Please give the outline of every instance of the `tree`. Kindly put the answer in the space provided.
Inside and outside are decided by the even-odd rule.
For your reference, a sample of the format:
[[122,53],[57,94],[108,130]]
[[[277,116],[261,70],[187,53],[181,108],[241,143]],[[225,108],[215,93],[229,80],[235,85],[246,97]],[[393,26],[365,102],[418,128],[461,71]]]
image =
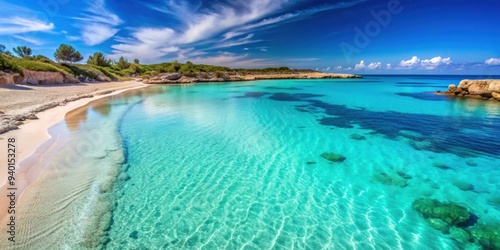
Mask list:
[[83,60],[83,58],[80,53],[81,52],[76,51],[72,46],[65,44],[61,44],[54,54],[56,61],[67,62],[72,63],[77,62]]
[[0,54],[5,54],[6,52],[6,46],[5,46],[1,44],[0,45]]
[[112,62],[110,59],[106,59],[102,52],[95,52],[93,55],[89,56],[88,61],[87,59],[87,64],[90,64],[105,67],[110,67]]
[[121,56],[116,64],[117,67],[122,70],[125,69],[129,68],[131,64],[129,63],[127,59],[126,59],[122,56]]
[[140,64],[139,58],[138,60],[137,58],[132,61],[136,64]]
[[31,48],[30,48],[26,46],[16,46],[18,47],[14,47],[13,50],[19,57],[26,57],[31,56],[32,51]]

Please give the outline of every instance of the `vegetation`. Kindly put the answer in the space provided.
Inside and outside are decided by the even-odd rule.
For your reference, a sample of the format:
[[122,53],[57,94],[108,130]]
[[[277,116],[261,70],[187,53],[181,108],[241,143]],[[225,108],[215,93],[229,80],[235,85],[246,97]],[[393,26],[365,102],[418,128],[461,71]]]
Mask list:
[[0,53],[0,70],[2,71],[18,73],[22,74],[22,68],[17,65],[18,64],[13,63],[12,58],[11,58],[7,55]]
[[74,49],[71,45],[63,44],[61,44],[54,54],[54,58],[59,62],[65,62],[74,63],[83,60],[83,58],[79,52]]
[[26,46],[18,46],[13,48],[14,53],[15,53],[20,57],[27,57],[31,56],[32,52],[31,48],[30,48]]
[[106,59],[102,52],[96,52],[88,58],[87,63],[88,64],[104,67],[110,67],[112,63],[112,60],[108,59]]
[[129,68],[131,64],[129,63],[127,59],[126,59],[122,56],[121,56],[116,64],[117,67],[121,70],[127,69]]
[[32,50],[25,46],[19,46],[14,48],[14,52],[20,57],[14,57],[10,52],[6,50],[6,46],[0,44],[0,70],[7,72],[16,72],[22,74],[23,70],[59,72],[66,75],[73,75],[81,81],[95,81],[123,80],[129,77],[140,77],[147,78],[162,73],[179,73],[185,76],[192,77],[198,77],[203,79],[218,78],[225,78],[232,75],[239,74],[256,74],[296,72],[286,67],[258,69],[232,69],[227,67],[201,64],[195,64],[189,61],[185,63],[181,63],[177,61],[154,64],[140,64],[140,60],[136,58],[130,62],[126,58],[122,56],[116,61],[106,58],[102,52],[96,52],[87,59],[85,64],[76,64],[83,59],[80,53],[70,45],[66,44],[61,44],[54,54],[55,61],[42,55],[38,55],[32,56]]

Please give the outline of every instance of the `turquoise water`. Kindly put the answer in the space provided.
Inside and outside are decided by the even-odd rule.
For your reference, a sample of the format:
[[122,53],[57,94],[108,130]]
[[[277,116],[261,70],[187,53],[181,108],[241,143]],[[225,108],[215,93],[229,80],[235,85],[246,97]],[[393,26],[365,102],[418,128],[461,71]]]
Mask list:
[[[440,89],[460,79],[427,77],[367,77],[360,80],[312,80],[268,81],[187,86],[153,86],[158,92],[144,98],[130,109],[120,122],[120,130],[127,157],[126,172],[130,178],[120,186],[106,245],[107,249],[200,249],[456,249],[465,246],[431,227],[410,206],[415,199],[425,197],[454,202],[470,208],[482,223],[500,219],[500,210],[487,201],[499,195],[500,160],[497,153],[500,149],[500,103],[450,99],[425,93]],[[324,152],[335,152],[347,157],[343,163],[331,163],[319,156]],[[405,185],[383,182],[379,176],[392,176],[399,181],[406,180]],[[473,189],[465,191],[452,184],[458,180],[473,185]],[[399,178],[397,172],[411,176],[408,180]]]
[[[113,116],[116,120],[124,157],[114,181],[114,187],[92,205],[102,210],[101,201],[105,201],[107,214],[92,235],[103,238],[95,246],[107,249],[481,249],[478,242],[459,242],[450,235],[432,228],[420,214],[411,208],[416,199],[424,197],[455,203],[468,208],[477,218],[477,224],[498,223],[500,216],[500,103],[468,99],[452,99],[427,93],[437,90],[445,90],[449,83],[457,83],[465,77],[409,76],[369,76],[362,79],[330,80],[291,80],[206,84],[187,86],[153,86],[124,95],[117,95],[104,104],[95,105],[78,125],[81,134],[100,124],[96,122]],[[338,153],[345,157],[345,161],[331,162],[320,156],[326,152]],[[83,246],[77,239],[73,244]]]

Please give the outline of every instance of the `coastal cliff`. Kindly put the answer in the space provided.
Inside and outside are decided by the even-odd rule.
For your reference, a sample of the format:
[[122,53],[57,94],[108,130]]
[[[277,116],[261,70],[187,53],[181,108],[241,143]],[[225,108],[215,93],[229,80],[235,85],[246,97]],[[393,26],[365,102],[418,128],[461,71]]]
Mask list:
[[230,72],[220,73],[200,73],[188,76],[177,73],[165,73],[143,79],[143,82],[149,84],[172,84],[185,83],[208,82],[217,82],[240,81],[266,80],[277,79],[330,79],[339,78],[343,79],[350,78],[362,78],[361,76],[349,74],[331,74],[312,71],[308,72],[287,72],[251,73]]
[[439,94],[443,94],[453,96],[475,98],[480,99],[491,100],[495,100],[500,101],[500,80],[488,79],[483,80],[462,80],[458,86],[454,84],[450,84],[447,91],[443,92],[436,92]]

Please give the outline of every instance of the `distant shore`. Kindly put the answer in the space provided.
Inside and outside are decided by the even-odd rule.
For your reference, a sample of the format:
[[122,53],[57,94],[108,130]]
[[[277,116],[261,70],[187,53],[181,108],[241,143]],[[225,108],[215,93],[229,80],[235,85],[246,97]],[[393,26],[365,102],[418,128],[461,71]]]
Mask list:
[[363,78],[360,75],[324,73],[315,71],[292,71],[288,72],[236,72],[212,73],[199,73],[191,75],[185,75],[177,73],[163,73],[143,79],[143,82],[149,84],[168,84],[187,83],[210,82],[226,82],[243,81],[266,80],[291,79],[336,79],[359,78]]

